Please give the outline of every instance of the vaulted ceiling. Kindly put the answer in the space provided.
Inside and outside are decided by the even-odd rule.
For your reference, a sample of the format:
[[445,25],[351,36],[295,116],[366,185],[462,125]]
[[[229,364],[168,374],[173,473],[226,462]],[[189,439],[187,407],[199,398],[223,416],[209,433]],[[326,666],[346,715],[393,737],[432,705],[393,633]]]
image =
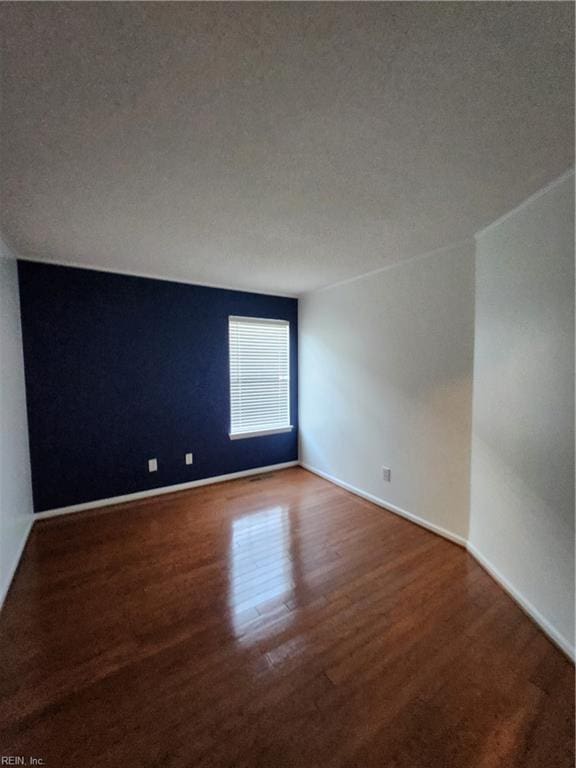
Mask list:
[[1,231],[23,256],[196,282],[296,295],[465,239],[567,169],[573,161],[573,4],[561,2],[201,3],[1,3],[2,41]]

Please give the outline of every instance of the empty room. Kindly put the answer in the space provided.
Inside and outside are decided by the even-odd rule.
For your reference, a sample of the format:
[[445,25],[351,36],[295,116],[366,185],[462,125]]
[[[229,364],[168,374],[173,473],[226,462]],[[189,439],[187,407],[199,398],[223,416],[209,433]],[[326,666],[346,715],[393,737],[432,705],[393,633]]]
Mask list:
[[0,11],[0,764],[57,768],[574,768],[575,555],[574,6],[573,2],[7,2]]

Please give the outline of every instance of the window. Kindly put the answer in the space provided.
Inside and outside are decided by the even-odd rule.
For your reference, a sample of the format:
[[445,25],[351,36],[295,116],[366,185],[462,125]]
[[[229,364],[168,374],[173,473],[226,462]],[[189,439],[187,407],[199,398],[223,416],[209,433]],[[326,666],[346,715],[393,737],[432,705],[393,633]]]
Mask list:
[[230,387],[231,417],[230,439],[236,439],[274,433],[291,431],[290,416],[289,325],[289,321],[240,317],[229,317]]

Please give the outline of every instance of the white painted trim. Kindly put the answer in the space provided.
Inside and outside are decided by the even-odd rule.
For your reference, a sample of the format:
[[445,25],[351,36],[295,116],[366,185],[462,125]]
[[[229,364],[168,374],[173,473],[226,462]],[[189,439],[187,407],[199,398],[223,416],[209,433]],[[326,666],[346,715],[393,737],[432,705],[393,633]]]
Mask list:
[[126,502],[180,491],[196,487],[224,482],[252,475],[280,470],[299,465],[329,482],[406,519],[466,549],[469,553],[494,579],[541,629],[553,643],[573,661],[576,661],[576,650],[565,637],[552,626],[548,621],[500,572],[478,549],[464,538],[428,521],[393,504],[355,487],[303,462],[291,461],[198,480],[171,486],[163,487],[46,511],[34,514],[31,518],[19,550],[16,554],[10,574],[0,595],[0,608],[2,607],[20,560],[34,521],[80,511],[119,504]]
[[529,205],[574,174],[574,168],[572,167],[524,200],[518,205],[475,233],[469,238],[449,244],[427,252],[400,259],[368,272],[307,291],[303,291],[300,296],[305,296],[309,294],[314,294],[342,286],[373,276],[387,270],[430,257],[462,247],[473,242],[473,241],[515,214],[520,210]]
[[299,465],[297,460],[273,465],[264,466],[218,476],[200,479],[184,483],[161,487],[119,496],[102,499],[39,512],[34,514],[34,519],[43,519],[81,511],[115,505],[159,495],[169,494],[202,486],[219,483],[259,474],[281,470]]
[[264,324],[284,326],[290,326],[290,321],[283,319],[277,319],[266,317],[240,316],[236,315],[229,315],[229,321],[244,322],[249,323],[260,324],[264,323]]
[[249,293],[276,296],[284,298],[298,298],[309,294],[313,294],[348,284],[374,275],[389,269],[452,250],[470,243],[536,200],[553,188],[574,174],[574,168],[570,168],[561,175],[531,195],[514,208],[476,232],[471,237],[430,251],[405,258],[364,273],[349,278],[296,294],[240,288],[227,285],[195,281],[197,280],[162,276],[154,273],[147,273],[110,267],[104,267],[42,256],[35,254],[20,254],[4,240],[4,243],[18,260],[35,262],[130,276],[163,281]]
[[467,549],[470,554],[509,595],[520,607],[542,630],[557,647],[561,650],[574,662],[576,658],[576,650],[548,621],[498,570],[475,546],[468,542]]
[[27,529],[13,563],[10,575],[0,595],[0,609],[4,602],[35,520],[47,518],[100,507],[113,505],[144,498],[171,493],[205,485],[209,485],[258,474],[280,470],[299,465],[329,482],[408,520],[467,549],[468,553],[473,557],[541,629],[553,643],[574,662],[576,658],[576,650],[563,635],[551,625],[548,621],[500,572],[478,549],[464,538],[373,495],[359,489],[303,462],[292,461],[194,481],[186,483],[139,492],[51,510],[32,515]]
[[231,291],[243,293],[249,293],[279,297],[297,299],[299,295],[252,289],[234,287],[230,285],[202,282],[196,280],[163,276],[153,273],[147,273],[113,267],[104,267],[59,259],[32,254],[15,256],[20,261],[24,261],[94,271],[160,281]]
[[505,213],[497,219],[492,222],[485,227],[475,233],[474,238],[476,239],[482,236],[508,219],[513,216],[521,210],[529,206],[552,189],[562,183],[569,178],[574,175],[574,168],[570,168],[560,176],[553,180],[524,200],[514,208]]
[[474,242],[472,238],[467,238],[427,252],[400,259],[391,263],[365,273],[358,275],[317,288],[302,292],[299,297],[311,294],[314,294],[349,284],[363,279],[368,278],[385,271],[421,260],[460,248],[466,245],[473,245]]
[[0,588],[0,610],[3,606],[18,567],[34,522],[34,515],[30,513],[28,524],[20,543],[19,547],[14,556],[11,567],[8,573],[8,577],[5,582]]
[[520,591],[516,589],[480,551],[466,539],[411,513],[361,490],[305,463],[299,462],[303,468],[338,486],[387,510],[397,514],[467,549],[468,553],[474,558],[519,606],[538,626],[556,646],[574,662],[576,658],[576,650],[548,621],[530,602]]
[[229,433],[230,440],[235,440],[263,436],[285,433],[289,432],[293,430],[293,425],[288,425],[290,426],[283,427],[260,430],[249,432],[245,432]]
[[348,491],[385,509],[407,519],[412,522],[437,534],[462,547],[466,548],[466,539],[442,527],[428,521],[393,504],[361,490],[353,486],[307,464],[301,462],[301,466],[305,469],[338,486],[343,488]]

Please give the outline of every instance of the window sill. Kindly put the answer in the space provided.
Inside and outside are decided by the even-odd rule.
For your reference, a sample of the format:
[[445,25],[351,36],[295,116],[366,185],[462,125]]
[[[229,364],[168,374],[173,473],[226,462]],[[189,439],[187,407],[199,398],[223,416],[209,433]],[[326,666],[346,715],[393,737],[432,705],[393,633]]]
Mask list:
[[249,432],[245,432],[229,433],[229,437],[231,440],[235,440],[255,437],[285,433],[292,431],[293,427],[291,424],[290,426],[268,429],[256,431]]

